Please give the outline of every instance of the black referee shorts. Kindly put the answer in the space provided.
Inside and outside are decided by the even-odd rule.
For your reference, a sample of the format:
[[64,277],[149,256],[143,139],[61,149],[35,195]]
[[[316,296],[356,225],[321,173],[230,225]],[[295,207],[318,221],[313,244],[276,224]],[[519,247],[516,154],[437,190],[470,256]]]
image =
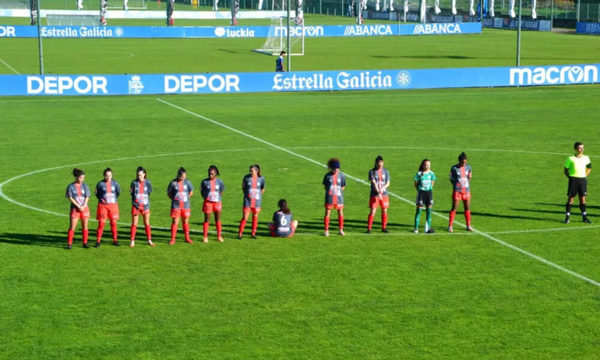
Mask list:
[[586,196],[587,192],[587,179],[585,178],[569,177],[568,188],[567,196],[570,197],[574,197],[578,195],[581,196]]

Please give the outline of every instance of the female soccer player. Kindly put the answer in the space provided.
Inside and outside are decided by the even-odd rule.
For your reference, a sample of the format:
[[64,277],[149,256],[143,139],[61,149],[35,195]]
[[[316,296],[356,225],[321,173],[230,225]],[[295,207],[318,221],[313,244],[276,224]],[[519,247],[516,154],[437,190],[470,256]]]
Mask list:
[[180,216],[183,220],[182,225],[185,237],[185,242],[192,244],[194,242],[190,239],[189,230],[189,219],[191,215],[190,199],[193,195],[193,186],[187,178],[186,170],[182,167],[180,167],[177,173],[177,177],[170,182],[167,188],[167,194],[171,201],[171,213],[170,215],[172,219],[171,232],[171,239],[168,245],[174,245]]
[[333,158],[328,161],[328,168],[331,170],[324,176],[323,183],[325,191],[325,205],[324,228],[325,229],[324,236],[329,237],[329,230],[330,214],[332,209],[336,209],[338,212],[339,234],[344,237],[343,224],[344,220],[343,213],[344,203],[343,194],[346,184],[345,176],[340,171],[340,163],[337,158]]
[[387,233],[387,210],[389,206],[389,201],[388,188],[390,185],[390,178],[388,170],[384,166],[384,160],[380,154],[375,160],[374,168],[369,171],[369,180],[371,184],[370,199],[369,205],[370,211],[368,218],[368,224],[367,233],[370,233],[375,215],[378,207],[381,207],[382,211],[381,217],[382,227],[382,232]]
[[288,238],[293,236],[298,225],[298,221],[293,219],[292,214],[290,210],[287,205],[287,202],[284,198],[278,201],[279,210],[274,213],[273,216],[272,222],[268,224],[270,230],[271,236],[276,237],[283,237]]
[[433,201],[433,196],[432,192],[434,184],[437,179],[433,171],[431,171],[431,165],[429,159],[423,159],[420,165],[419,169],[414,178],[414,183],[417,190],[416,206],[416,210],[414,222],[414,233],[417,234],[419,226],[422,208],[426,207],[426,216],[425,233],[435,233],[431,226],[431,217]]
[[130,188],[130,192],[132,199],[132,207],[131,211],[132,219],[132,224],[130,230],[130,247],[135,247],[135,238],[137,230],[139,215],[142,215],[145,228],[145,232],[149,246],[155,246],[151,239],[150,212],[150,201],[149,197],[152,192],[152,185],[150,181],[146,179],[147,173],[145,167],[139,166],[136,171],[136,179],[131,182]]
[[458,157],[458,163],[451,168],[450,173],[450,181],[453,186],[452,199],[453,201],[449,216],[449,224],[448,231],[453,233],[453,224],[455,217],[457,208],[461,200],[463,201],[465,220],[466,218],[466,231],[473,231],[471,224],[470,202],[471,198],[469,183],[472,176],[471,168],[467,163],[467,156],[463,151]]
[[254,240],[256,238],[256,234],[258,222],[258,215],[261,210],[262,195],[265,190],[265,181],[261,174],[261,170],[258,164],[250,165],[250,173],[244,176],[242,183],[242,189],[244,196],[242,217],[240,221],[239,228],[238,239],[241,239],[250,213],[252,211],[252,225],[251,236]]
[[119,246],[117,239],[117,221],[119,218],[119,209],[117,201],[121,190],[118,182],[112,179],[112,169],[107,167],[103,173],[103,180],[97,183],[95,191],[95,194],[98,200],[97,213],[98,226],[97,233],[97,241],[94,247],[99,247],[104,229],[106,219],[109,220],[114,246]]
[[85,176],[85,172],[77,168],[73,169],[74,182],[68,185],[66,189],[66,196],[70,202],[70,226],[68,232],[67,245],[67,249],[71,250],[74,236],[74,232],[80,218],[82,221],[82,236],[83,248],[89,248],[88,243],[88,222],[90,215],[88,204],[90,193],[90,189],[84,182]]
[[204,243],[208,242],[208,235],[210,214],[214,212],[215,223],[217,230],[217,237],[219,242],[223,242],[224,240],[222,236],[222,226],[220,218],[222,207],[222,193],[225,189],[225,186],[221,179],[217,178],[220,174],[218,168],[214,165],[210,165],[208,172],[208,178],[204,179],[201,184],[201,194],[204,199],[203,208],[204,215],[203,232],[203,241]]

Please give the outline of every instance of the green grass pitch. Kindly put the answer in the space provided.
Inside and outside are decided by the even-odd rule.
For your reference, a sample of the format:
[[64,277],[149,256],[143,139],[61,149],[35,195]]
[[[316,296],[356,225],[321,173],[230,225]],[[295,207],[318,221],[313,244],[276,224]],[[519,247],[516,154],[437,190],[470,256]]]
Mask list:
[[[0,185],[5,198],[0,199],[0,335],[0,358],[80,359],[597,359],[600,353],[600,265],[600,204],[596,196],[600,180],[597,169],[591,172],[588,202],[593,225],[582,224],[575,205],[571,225],[562,224],[566,187],[562,168],[575,140],[583,141],[594,165],[599,158],[598,86],[279,94],[116,97],[0,98]],[[272,71],[273,59],[249,52],[258,40],[47,40],[47,70],[52,73],[90,73]],[[309,40],[307,57],[293,58],[298,70],[495,66],[511,66],[514,61],[513,32],[487,31],[477,36]],[[126,189],[138,165],[144,165],[154,186],[151,219],[155,249],[145,245],[139,230],[136,248],[127,248],[130,206],[127,193],[120,198],[121,217],[119,231],[122,247],[105,246],[82,250],[78,229],[73,250],[65,251],[68,203],[63,194],[75,165],[84,168],[88,185],[94,186],[106,166],[112,167],[116,178]],[[378,153],[384,157],[392,178],[389,234],[380,233],[378,215],[371,235],[365,235],[369,189],[364,183],[349,179],[346,191],[346,236],[322,237],[324,167],[317,164],[337,155],[346,174],[364,180]],[[210,164],[218,165],[226,186],[223,215],[225,242],[200,243],[202,223],[200,194],[192,197],[192,245],[183,243],[181,233],[175,246],[168,245],[170,219],[165,187],[181,165],[187,168],[190,180],[198,187]],[[569,35],[524,33],[524,65],[598,62],[600,49],[595,38]],[[461,151],[467,152],[473,170],[472,203],[474,234],[457,225],[453,234],[446,233],[451,188],[446,175]],[[241,213],[241,179],[252,163],[260,163],[267,182],[258,240],[234,238]],[[412,234],[415,192],[412,179],[422,158],[429,158],[436,175],[433,235]],[[35,41],[0,38],[0,58],[21,73],[37,72]],[[271,239],[265,226],[281,197],[286,198],[300,226],[292,239]],[[14,73],[0,64],[2,74]],[[205,117],[237,131],[208,122]],[[92,242],[96,223],[90,222]],[[97,201],[90,201],[93,216]]]

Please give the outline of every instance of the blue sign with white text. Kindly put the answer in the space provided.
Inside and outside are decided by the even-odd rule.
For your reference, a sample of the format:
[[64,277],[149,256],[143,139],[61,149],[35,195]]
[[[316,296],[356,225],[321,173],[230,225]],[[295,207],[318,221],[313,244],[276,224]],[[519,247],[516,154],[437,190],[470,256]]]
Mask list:
[[156,94],[244,93],[253,92],[285,92],[412,89],[525,86],[585,84],[599,83],[600,64],[589,64],[585,65],[564,65],[529,67],[510,67],[398,70],[373,70],[255,73],[178,74],[101,75],[0,75],[0,96],[41,95],[133,95]]
[[596,22],[578,22],[576,26],[576,32],[579,34],[583,34],[600,35],[600,23]]
[[[45,38],[261,38],[268,37],[271,31],[275,37],[287,36],[287,29],[284,25],[272,28],[268,26],[243,26],[193,27],[120,26],[41,26],[41,36]],[[356,25],[294,26],[290,28],[291,36],[296,37],[304,36],[309,37],[347,37],[415,35],[429,35],[470,34],[481,33],[481,23],[440,23],[438,24],[388,24]],[[37,37],[37,27],[20,25],[0,25],[0,38]]]

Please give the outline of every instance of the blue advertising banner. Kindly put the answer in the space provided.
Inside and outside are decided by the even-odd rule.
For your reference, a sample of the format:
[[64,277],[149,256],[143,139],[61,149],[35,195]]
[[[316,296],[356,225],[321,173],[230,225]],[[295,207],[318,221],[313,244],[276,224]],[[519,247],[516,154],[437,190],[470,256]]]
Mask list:
[[[45,38],[263,38],[268,36],[270,30],[274,32],[273,36],[287,36],[287,27],[252,26],[189,27],[115,26],[41,26],[41,35]],[[481,23],[446,23],[442,24],[388,24],[354,25],[298,26],[291,27],[291,36],[298,37],[304,33],[305,37],[389,36],[408,35],[436,35],[481,33]],[[37,37],[37,26],[1,25],[0,30],[0,38],[6,38]]]
[[578,22],[576,26],[576,32],[579,34],[583,34],[600,35],[600,23],[596,22]]
[[[506,29],[518,29],[518,19],[506,18],[494,17],[496,18],[487,18],[483,20],[483,26],[488,27]],[[522,30],[541,31],[551,31],[551,21],[549,20],[528,19],[526,20],[522,19],[521,26]]]
[[230,93],[328,91],[414,89],[485,87],[530,86],[584,84],[599,83],[600,64],[565,65],[530,67],[506,67],[408,70],[372,70],[260,73],[175,74],[100,75],[0,75],[0,96],[18,95],[125,95]]

